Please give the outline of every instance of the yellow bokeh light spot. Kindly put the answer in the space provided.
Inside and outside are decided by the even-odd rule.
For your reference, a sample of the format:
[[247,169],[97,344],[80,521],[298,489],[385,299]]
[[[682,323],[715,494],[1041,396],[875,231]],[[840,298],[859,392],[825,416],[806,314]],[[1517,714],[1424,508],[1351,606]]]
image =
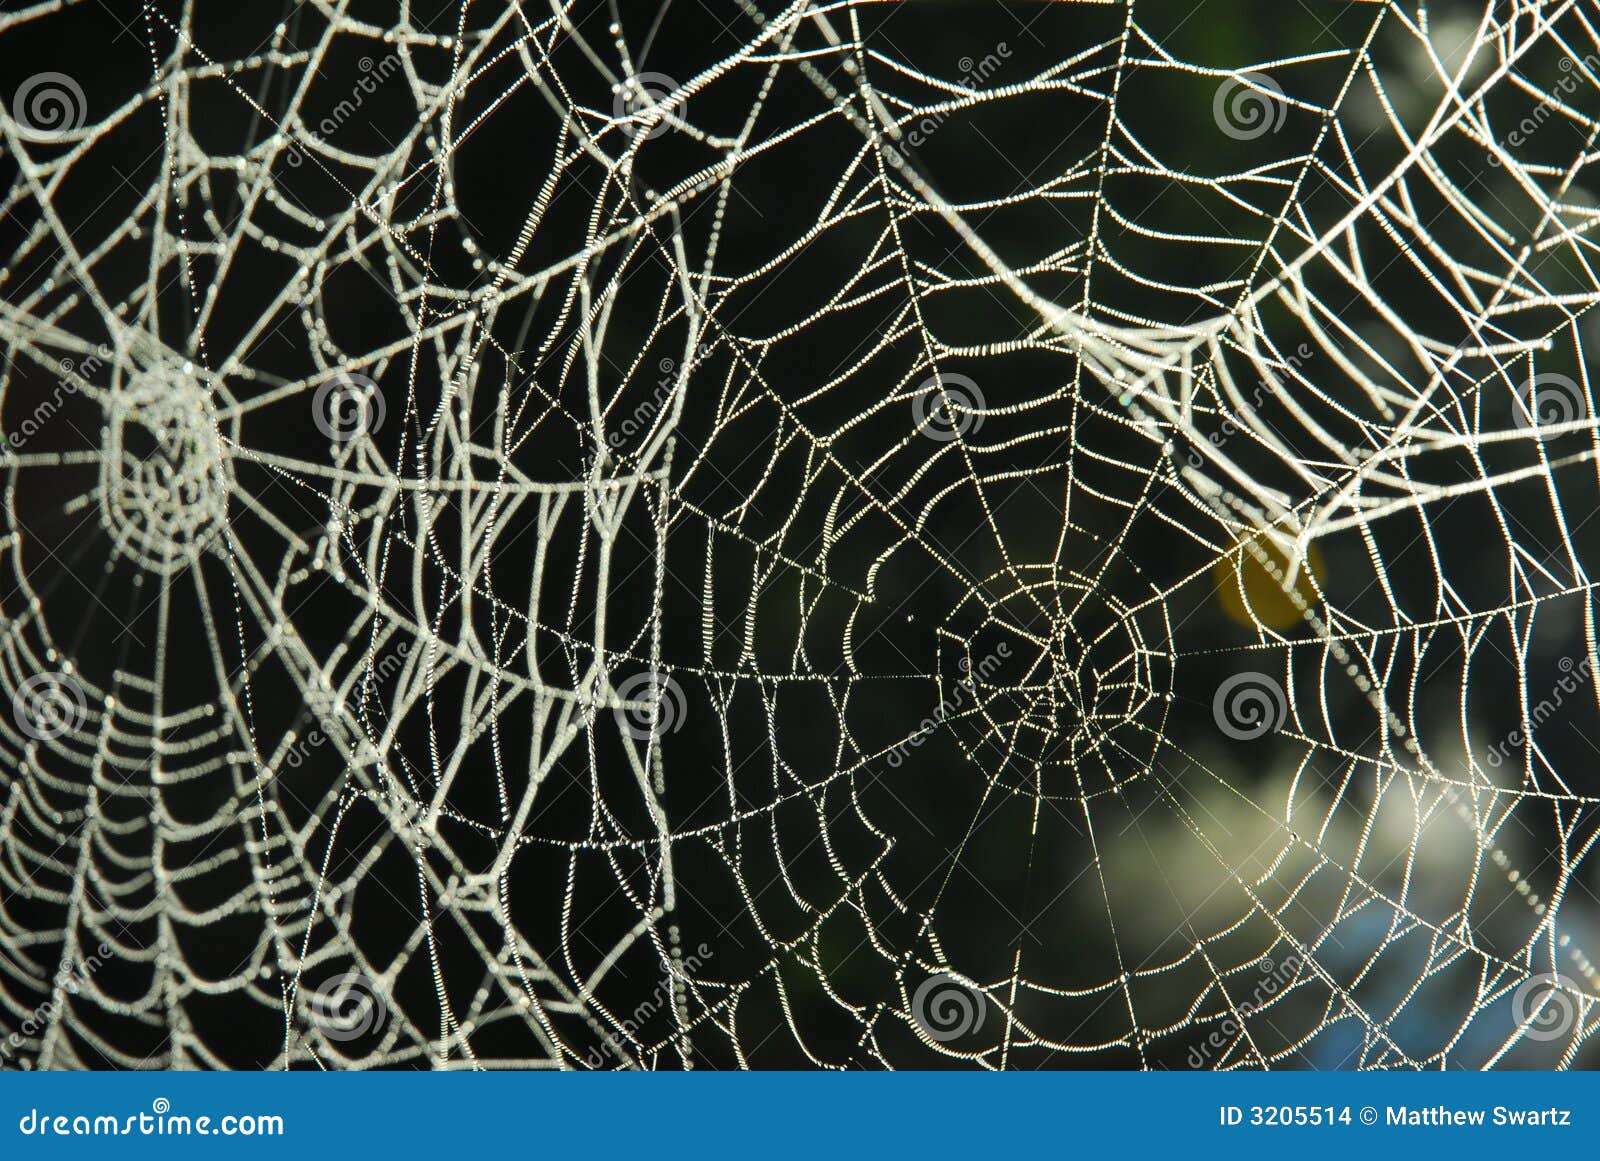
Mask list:
[[1263,627],[1278,630],[1290,628],[1302,620],[1302,608],[1319,604],[1318,590],[1325,574],[1321,554],[1315,542],[1310,544],[1293,581],[1285,585],[1289,573],[1290,557],[1286,547],[1262,533],[1251,533],[1241,538],[1213,567],[1213,578],[1219,603],[1230,618],[1250,628]]

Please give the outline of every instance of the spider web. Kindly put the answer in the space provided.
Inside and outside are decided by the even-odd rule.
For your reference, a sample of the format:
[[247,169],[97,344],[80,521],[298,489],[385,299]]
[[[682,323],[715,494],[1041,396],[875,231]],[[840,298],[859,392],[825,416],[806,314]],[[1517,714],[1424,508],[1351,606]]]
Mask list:
[[[1596,628],[1585,560],[1597,549],[1595,400],[1587,368],[1600,84],[1600,15],[1591,3],[1258,5],[794,3],[650,9],[472,0],[438,16],[340,1],[269,14],[150,1],[115,36],[106,67],[29,77],[5,111],[4,470],[0,750],[0,1013],[10,1067],[1469,1067],[1579,1063],[1596,1027]],[[44,3],[0,14],[0,45],[38,69],[90,36],[97,5]]]

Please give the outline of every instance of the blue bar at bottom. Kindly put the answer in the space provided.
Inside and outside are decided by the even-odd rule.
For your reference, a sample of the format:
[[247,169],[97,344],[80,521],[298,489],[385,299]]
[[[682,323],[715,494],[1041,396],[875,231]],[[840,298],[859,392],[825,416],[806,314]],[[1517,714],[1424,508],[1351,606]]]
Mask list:
[[285,1146],[327,1156],[335,1150],[401,1148],[405,1157],[486,1148],[514,1150],[510,1156],[634,1148],[651,1157],[703,1161],[726,1156],[818,1158],[1034,1150],[1057,1156],[1096,1146],[1144,1157],[1292,1143],[1298,1157],[1409,1156],[1431,1144],[1484,1144],[1593,1149],[1600,1123],[1600,1075],[1592,1073],[1349,1073],[711,1074],[390,1073],[378,1074],[19,1073],[0,1076],[0,1157],[87,1153],[137,1156],[282,1152]]

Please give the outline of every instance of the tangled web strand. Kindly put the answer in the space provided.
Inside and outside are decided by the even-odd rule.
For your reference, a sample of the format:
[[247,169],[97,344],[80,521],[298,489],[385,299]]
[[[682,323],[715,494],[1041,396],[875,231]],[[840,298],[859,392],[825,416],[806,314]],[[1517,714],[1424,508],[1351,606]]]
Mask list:
[[1352,3],[1313,18],[1245,0],[1198,5],[790,3],[628,13],[603,3],[459,3],[439,17],[339,3],[256,13],[150,0],[91,71],[80,55],[99,7],[45,2],[0,15],[0,52],[32,69],[2,112],[4,575],[0,599],[0,1011],[8,1067],[1567,1067],[1589,1059],[1600,1013],[1595,680],[1596,405],[1590,377],[1600,38],[1592,2]]

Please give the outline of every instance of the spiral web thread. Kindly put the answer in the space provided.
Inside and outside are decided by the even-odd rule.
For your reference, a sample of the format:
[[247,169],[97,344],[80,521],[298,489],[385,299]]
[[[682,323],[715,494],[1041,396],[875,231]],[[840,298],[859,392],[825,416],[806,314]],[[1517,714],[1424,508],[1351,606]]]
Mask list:
[[[918,6],[741,2],[699,58],[647,51],[671,13],[619,17],[605,6],[478,2],[434,25],[375,27],[335,2],[220,55],[200,5],[146,4],[131,30],[150,48],[149,81],[39,132],[16,99],[6,115],[5,524],[0,679],[18,712],[0,717],[0,1026],[18,1035],[7,1065],[434,1067],[1043,1066],[1446,1067],[1575,1063],[1600,1023],[1595,927],[1594,620],[1587,570],[1599,448],[1586,358],[1600,89],[1600,15],[1591,3],[1345,4],[1315,49],[1267,61],[1179,59],[1204,39],[1135,5],[998,5],[1000,32],[956,63],[898,49]],[[110,224],[57,210],[98,151],[159,125],[151,179]],[[482,229],[463,172],[476,136],[525,118],[511,229]],[[1004,118],[1063,127],[1039,158],[953,164],[948,150]],[[45,3],[0,15],[0,38],[68,28],[84,5]],[[1179,164],[1147,117],[1152,101],[1222,148]],[[352,298],[394,327],[382,345],[342,346]],[[226,146],[196,128],[199,102],[224,102],[244,133]],[[767,202],[758,174],[777,163],[824,176]],[[410,110],[365,138],[354,94]],[[146,277],[110,275],[132,253]]]

